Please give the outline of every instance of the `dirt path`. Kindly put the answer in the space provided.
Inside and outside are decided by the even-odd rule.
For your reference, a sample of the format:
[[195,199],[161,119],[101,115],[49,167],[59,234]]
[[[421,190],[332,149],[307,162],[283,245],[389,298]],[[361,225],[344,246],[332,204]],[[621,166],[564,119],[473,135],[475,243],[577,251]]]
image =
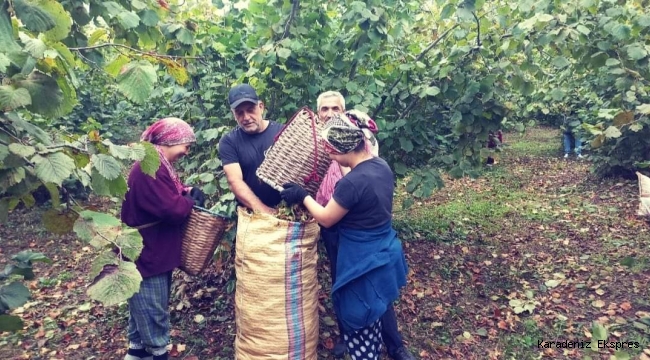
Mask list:
[[[585,356],[608,359],[615,354],[615,349],[598,348],[597,338],[606,334],[611,342],[637,342],[640,347],[623,350],[632,358],[650,358],[650,226],[635,216],[638,190],[636,181],[594,179],[588,172],[588,162],[560,159],[558,132],[542,128],[529,131],[525,136],[507,135],[508,147],[493,168],[487,170],[482,178],[451,181],[430,199],[405,211],[396,211],[396,224],[400,226],[411,271],[409,282],[396,308],[407,346],[422,359],[513,359],[562,358],[581,359]],[[92,250],[73,236],[50,235],[40,226],[41,209],[11,213],[8,225],[0,226],[0,266],[8,262],[11,255],[26,248],[46,253],[55,263],[36,265],[36,280],[29,283],[34,299],[18,311],[25,320],[26,328],[22,333],[0,336],[0,354],[6,359],[121,359],[125,352],[126,307],[108,308],[89,302],[83,291],[89,282],[86,274]],[[227,283],[212,269],[199,280],[176,279],[172,325],[173,355],[180,359],[233,359],[234,315]],[[328,349],[332,344],[334,322],[327,291],[322,291],[321,343],[319,359],[330,359]],[[543,348],[548,342],[591,341],[591,349]],[[326,262],[322,261],[321,288],[329,290]],[[617,359],[627,358],[619,351]]]

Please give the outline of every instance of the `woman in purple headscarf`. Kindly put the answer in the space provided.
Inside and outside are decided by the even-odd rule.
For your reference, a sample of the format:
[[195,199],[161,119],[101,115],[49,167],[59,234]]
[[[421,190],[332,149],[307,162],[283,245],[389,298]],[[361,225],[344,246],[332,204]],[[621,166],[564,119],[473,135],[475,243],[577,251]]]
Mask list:
[[183,186],[172,164],[189,153],[189,147],[196,139],[192,128],[183,120],[176,118],[164,118],[154,123],[142,133],[141,141],[147,141],[153,144],[159,153],[161,165],[153,178],[143,172],[139,162],[135,163],[130,172],[128,180],[129,189],[122,205],[121,218],[124,223],[138,229],[143,239],[144,247],[139,257],[134,261],[143,279],[139,292],[128,300],[130,314],[128,332],[129,350],[124,360],[168,360],[167,346],[170,338],[169,314],[168,309],[172,271],[180,265],[182,225],[189,215],[194,204],[202,206],[205,199],[200,189]]

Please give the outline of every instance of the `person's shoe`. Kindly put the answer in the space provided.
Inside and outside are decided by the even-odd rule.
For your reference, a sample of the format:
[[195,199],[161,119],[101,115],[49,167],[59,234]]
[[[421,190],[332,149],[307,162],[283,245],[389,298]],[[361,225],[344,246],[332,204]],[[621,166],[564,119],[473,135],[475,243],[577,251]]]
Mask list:
[[125,356],[124,360],[153,360],[154,358],[152,354],[147,352],[145,349],[129,349],[126,356]]
[[577,157],[578,159],[582,159],[585,157],[580,154],[578,154]]
[[565,154],[564,157],[566,160],[569,156],[569,154]]
[[395,353],[393,357],[394,360],[416,360],[416,359],[409,351],[405,346],[401,346]]
[[334,347],[332,350],[332,354],[337,358],[344,358],[346,351],[346,347],[344,343],[342,342],[338,342]]

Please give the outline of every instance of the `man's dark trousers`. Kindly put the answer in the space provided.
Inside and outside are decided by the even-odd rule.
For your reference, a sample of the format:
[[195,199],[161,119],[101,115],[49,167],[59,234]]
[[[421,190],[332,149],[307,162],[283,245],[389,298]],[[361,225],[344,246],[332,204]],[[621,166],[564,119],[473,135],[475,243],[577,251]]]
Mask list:
[[[382,333],[383,341],[386,346],[388,354],[392,356],[399,348],[403,346],[402,338],[398,330],[396,317],[392,303],[390,304],[387,309],[386,313],[381,317],[382,325]],[[336,278],[336,267],[338,251],[338,232],[336,227],[327,228],[321,227],[321,238],[323,241],[330,263],[330,271],[333,286]],[[343,342],[343,336],[342,331],[343,327],[337,313],[337,319],[339,330],[341,333],[341,342]]]

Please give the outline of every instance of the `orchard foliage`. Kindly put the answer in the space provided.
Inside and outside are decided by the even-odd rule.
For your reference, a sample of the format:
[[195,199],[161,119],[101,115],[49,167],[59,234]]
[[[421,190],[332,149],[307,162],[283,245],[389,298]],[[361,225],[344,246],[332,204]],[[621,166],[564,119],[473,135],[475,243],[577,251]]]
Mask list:
[[182,165],[186,183],[198,185],[211,197],[212,210],[231,217],[235,202],[224,177],[217,151],[219,138],[235,124],[227,104],[227,92],[234,83],[252,83],[266,104],[268,118],[283,121],[304,105],[315,107],[318,93],[337,89],[345,95],[348,107],[368,112],[378,122],[381,153],[399,176],[407,178],[406,189],[416,197],[425,197],[442,184],[441,170],[455,177],[478,176],[481,164],[494,150],[485,147],[490,132],[502,128],[522,131],[534,121],[569,116],[582,120],[597,171],[603,174],[650,165],[648,151],[650,102],[648,98],[650,14],[644,1],[580,0],[571,2],[556,0],[487,1],[481,0],[370,0],[366,1],[256,0],[237,2],[194,0],[171,1],[25,0],[1,0],[0,15],[0,220],[19,204],[28,207],[34,204],[33,192],[40,187],[51,193],[52,208],[44,218],[47,229],[63,232],[72,229],[98,249],[92,296],[107,303],[118,303],[137,290],[139,282],[133,267],[124,258],[135,260],[142,244],[136,233],[111,216],[84,212],[70,195],[59,201],[64,182],[77,181],[98,194],[119,201],[126,191],[125,170],[135,161],[142,161],[144,170],[153,175],[160,163],[153,145],[137,141],[142,130],[156,118],[171,116],[183,118],[195,127],[198,142]]

